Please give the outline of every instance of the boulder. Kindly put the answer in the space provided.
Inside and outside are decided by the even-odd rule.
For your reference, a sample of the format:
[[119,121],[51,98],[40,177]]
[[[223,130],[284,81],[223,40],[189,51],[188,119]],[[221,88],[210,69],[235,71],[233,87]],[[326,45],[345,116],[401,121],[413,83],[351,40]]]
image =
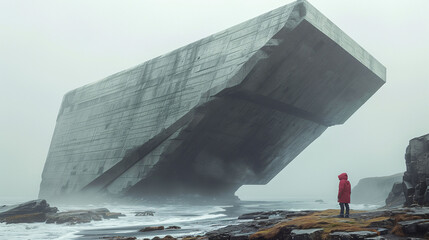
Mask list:
[[407,234],[411,234],[411,235],[419,233],[426,233],[427,229],[428,231],[429,223],[429,219],[419,219],[417,220],[402,221],[397,223],[402,227],[402,231]]
[[120,216],[126,216],[124,214],[111,212],[106,208],[101,208],[89,210],[78,210],[62,212],[58,213],[58,209],[55,207],[50,207],[46,200],[38,199],[39,200],[34,200],[20,204],[0,207],[0,222],[6,222],[7,224],[14,223],[31,223],[38,222],[55,223],[59,224],[66,223],[70,224],[85,223],[93,221],[99,221],[103,219],[116,218]]
[[42,199],[37,199],[20,204],[12,205],[5,205],[0,207],[0,219],[2,219],[11,216],[24,215],[28,214],[45,213],[55,213],[59,210],[55,207],[50,207],[46,200]]
[[144,232],[153,231],[164,230],[164,226],[154,226],[156,227],[148,226],[150,227],[146,227],[144,228],[139,230],[139,232]]
[[163,238],[161,239],[166,240],[173,240],[177,238],[175,238],[170,235],[167,235]]
[[48,214],[54,214],[59,210],[55,207],[50,207],[46,200],[42,199],[37,199],[20,204],[12,205],[5,205],[0,207],[0,222],[6,222],[7,224],[14,223],[26,223],[41,222],[45,222]]
[[115,212],[108,212],[101,215],[104,217],[102,218],[107,219],[116,218],[125,216],[127,216],[121,213]]
[[76,210],[63,212],[52,214],[47,214],[47,223],[54,223],[61,224],[65,223],[70,224],[87,223],[93,221],[101,221],[102,219],[117,218],[124,215],[120,213],[111,213],[108,209],[104,208],[98,208],[100,209],[84,210]]
[[19,223],[26,223],[45,222],[46,220],[46,214],[44,213],[37,212],[35,213],[25,214],[21,214],[17,215],[9,216],[3,219],[2,222],[6,222],[6,224]]
[[152,211],[144,211],[142,212],[136,212],[135,216],[154,216],[154,213],[156,212]]
[[87,223],[92,221],[93,220],[98,221],[102,220],[102,215],[92,211],[80,210],[76,210],[74,211],[70,211],[58,213],[56,214],[48,215],[47,219],[47,223],[54,223],[61,224],[66,223],[70,224]]
[[182,228],[178,226],[177,226],[170,226],[165,229],[170,230],[178,230]]

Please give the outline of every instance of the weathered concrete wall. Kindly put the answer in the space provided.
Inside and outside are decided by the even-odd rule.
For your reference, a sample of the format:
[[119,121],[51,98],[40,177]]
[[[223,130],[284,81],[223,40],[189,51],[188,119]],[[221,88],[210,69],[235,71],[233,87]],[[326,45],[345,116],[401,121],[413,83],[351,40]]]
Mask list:
[[265,14],[127,70],[120,72],[98,82],[73,90],[64,96],[42,177],[40,197],[48,197],[77,192],[84,189],[106,190],[113,193],[128,192],[181,191],[204,194],[207,188],[216,194],[224,192],[232,193],[243,184],[265,184],[271,179],[329,126],[344,123],[385,81],[385,68],[315,9],[305,1],[298,1]]

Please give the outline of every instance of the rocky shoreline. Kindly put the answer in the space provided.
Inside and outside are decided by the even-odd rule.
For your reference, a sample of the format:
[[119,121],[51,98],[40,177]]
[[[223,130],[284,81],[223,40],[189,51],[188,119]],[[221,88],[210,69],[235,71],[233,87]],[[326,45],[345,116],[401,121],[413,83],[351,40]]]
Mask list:
[[[337,218],[338,210],[310,211],[280,211],[258,212],[241,215],[239,219],[249,220],[237,225],[232,225],[207,233],[202,236],[186,236],[175,238],[169,235],[153,237],[152,240],[253,240],[279,240],[283,239],[310,240],[329,239],[333,240],[360,239],[429,239],[429,208],[425,207],[420,207],[416,208],[408,208],[388,209],[369,211],[352,211],[349,218]],[[117,236],[115,237],[102,237],[102,239],[119,240],[136,240],[138,239],[149,240],[149,238],[126,237]]]
[[[285,211],[281,210],[271,211],[263,211],[243,214],[238,217],[239,224],[231,225],[206,233],[201,236],[180,236],[181,226],[150,226],[137,230],[135,234],[124,236],[107,236],[99,235],[96,239],[125,240],[148,240],[149,238],[138,238],[140,232],[151,232],[154,240],[162,239],[167,240],[179,239],[184,240],[259,240],[292,239],[303,240],[312,239],[316,240],[325,239],[429,239],[429,207],[416,206],[407,208],[381,209],[369,211],[351,211],[350,218],[338,218],[339,209],[318,211]],[[54,207],[50,207],[46,200],[35,200],[21,204],[8,206],[0,206],[0,221],[9,224],[39,222],[62,224],[77,224],[124,216],[120,213],[112,213],[106,208],[60,212]],[[143,215],[149,215],[154,213],[145,211]]]

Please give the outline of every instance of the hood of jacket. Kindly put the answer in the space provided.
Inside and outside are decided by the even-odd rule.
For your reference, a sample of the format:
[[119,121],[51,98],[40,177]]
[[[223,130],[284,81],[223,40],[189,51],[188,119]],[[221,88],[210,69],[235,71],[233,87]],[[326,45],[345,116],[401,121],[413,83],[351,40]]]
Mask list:
[[342,174],[338,175],[339,180],[348,180],[348,176],[347,173],[340,173]]

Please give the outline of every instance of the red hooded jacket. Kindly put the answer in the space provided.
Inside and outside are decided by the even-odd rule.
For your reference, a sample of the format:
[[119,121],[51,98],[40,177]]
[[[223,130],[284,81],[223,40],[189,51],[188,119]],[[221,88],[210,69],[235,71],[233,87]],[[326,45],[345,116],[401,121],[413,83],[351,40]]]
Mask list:
[[339,203],[350,203],[351,187],[351,185],[349,181],[348,182],[348,177],[347,173],[343,173],[338,176],[338,177],[340,181],[339,183],[338,200]]

